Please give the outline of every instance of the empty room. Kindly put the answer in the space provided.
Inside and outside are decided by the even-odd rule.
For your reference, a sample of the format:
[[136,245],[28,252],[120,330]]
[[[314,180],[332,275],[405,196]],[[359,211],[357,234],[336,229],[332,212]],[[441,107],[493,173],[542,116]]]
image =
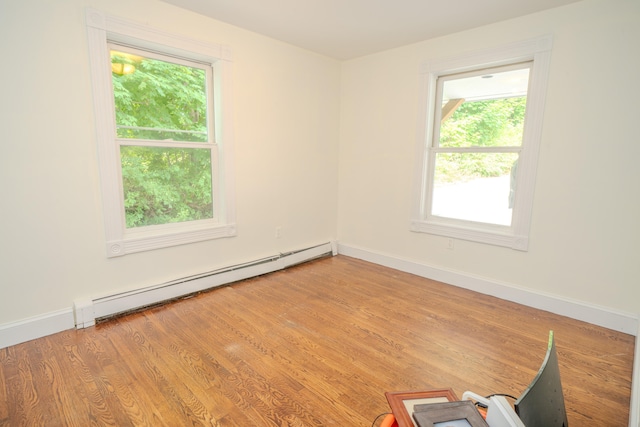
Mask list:
[[0,277],[0,426],[166,425],[265,426],[407,426],[391,400],[400,393],[446,391],[458,401],[468,390],[480,396],[501,395],[517,410],[554,345],[561,381],[563,409],[570,426],[640,426],[640,373],[637,338],[640,331],[640,225],[638,117],[640,93],[640,2],[633,0],[420,1],[314,0],[27,0],[0,2],[2,69],[2,203]]

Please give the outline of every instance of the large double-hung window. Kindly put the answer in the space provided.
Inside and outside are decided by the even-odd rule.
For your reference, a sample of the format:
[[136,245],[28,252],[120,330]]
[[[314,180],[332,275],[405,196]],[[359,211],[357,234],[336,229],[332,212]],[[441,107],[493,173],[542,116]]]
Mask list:
[[234,235],[235,229],[233,210],[230,125],[227,114],[229,52],[219,46],[205,44],[112,18],[92,10],[87,12],[87,20],[92,66],[97,133],[108,256],[112,256]]
[[421,116],[424,131],[420,133],[415,202],[412,221],[412,230],[526,250],[528,246],[528,233],[533,201],[533,189],[542,120],[547,71],[551,44],[549,37],[471,55],[423,64],[423,108]]
[[116,134],[115,145],[119,148],[126,229],[215,218],[212,176],[212,167],[215,163],[217,147],[211,131],[210,107],[212,74],[212,66],[118,45],[110,44],[110,52],[116,123]]

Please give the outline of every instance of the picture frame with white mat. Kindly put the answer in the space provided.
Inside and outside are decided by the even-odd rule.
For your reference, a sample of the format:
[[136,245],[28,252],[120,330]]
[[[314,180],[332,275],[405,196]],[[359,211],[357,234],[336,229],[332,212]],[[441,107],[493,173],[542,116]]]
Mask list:
[[417,391],[385,392],[386,397],[398,427],[419,427],[413,417],[414,407],[418,405],[452,402],[459,400],[451,388],[447,389],[440,389]]

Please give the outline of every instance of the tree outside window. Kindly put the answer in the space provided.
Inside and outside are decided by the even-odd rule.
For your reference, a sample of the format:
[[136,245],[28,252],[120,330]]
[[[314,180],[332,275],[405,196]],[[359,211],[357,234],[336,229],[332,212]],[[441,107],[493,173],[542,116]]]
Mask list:
[[129,228],[213,218],[212,173],[212,145],[209,140],[207,97],[207,69],[202,65],[165,57],[159,59],[148,57],[152,54],[113,45],[110,52],[117,140],[120,147],[121,169],[126,227]]

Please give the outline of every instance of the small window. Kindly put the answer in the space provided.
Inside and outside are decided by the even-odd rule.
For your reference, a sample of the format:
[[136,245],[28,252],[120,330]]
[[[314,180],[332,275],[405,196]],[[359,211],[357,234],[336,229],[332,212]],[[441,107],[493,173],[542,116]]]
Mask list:
[[538,51],[540,44],[523,44],[519,49],[498,50],[466,59],[462,58],[426,65],[425,84],[424,134],[419,137],[423,155],[418,166],[419,180],[412,230],[507,246],[525,250],[528,243],[528,231],[531,212],[544,92],[544,83],[548,58]]
[[235,235],[231,125],[228,113],[230,85],[230,49],[177,36],[105,15],[97,10],[87,10],[87,19],[96,122],[96,126],[105,228],[107,256],[119,256],[131,253]]

